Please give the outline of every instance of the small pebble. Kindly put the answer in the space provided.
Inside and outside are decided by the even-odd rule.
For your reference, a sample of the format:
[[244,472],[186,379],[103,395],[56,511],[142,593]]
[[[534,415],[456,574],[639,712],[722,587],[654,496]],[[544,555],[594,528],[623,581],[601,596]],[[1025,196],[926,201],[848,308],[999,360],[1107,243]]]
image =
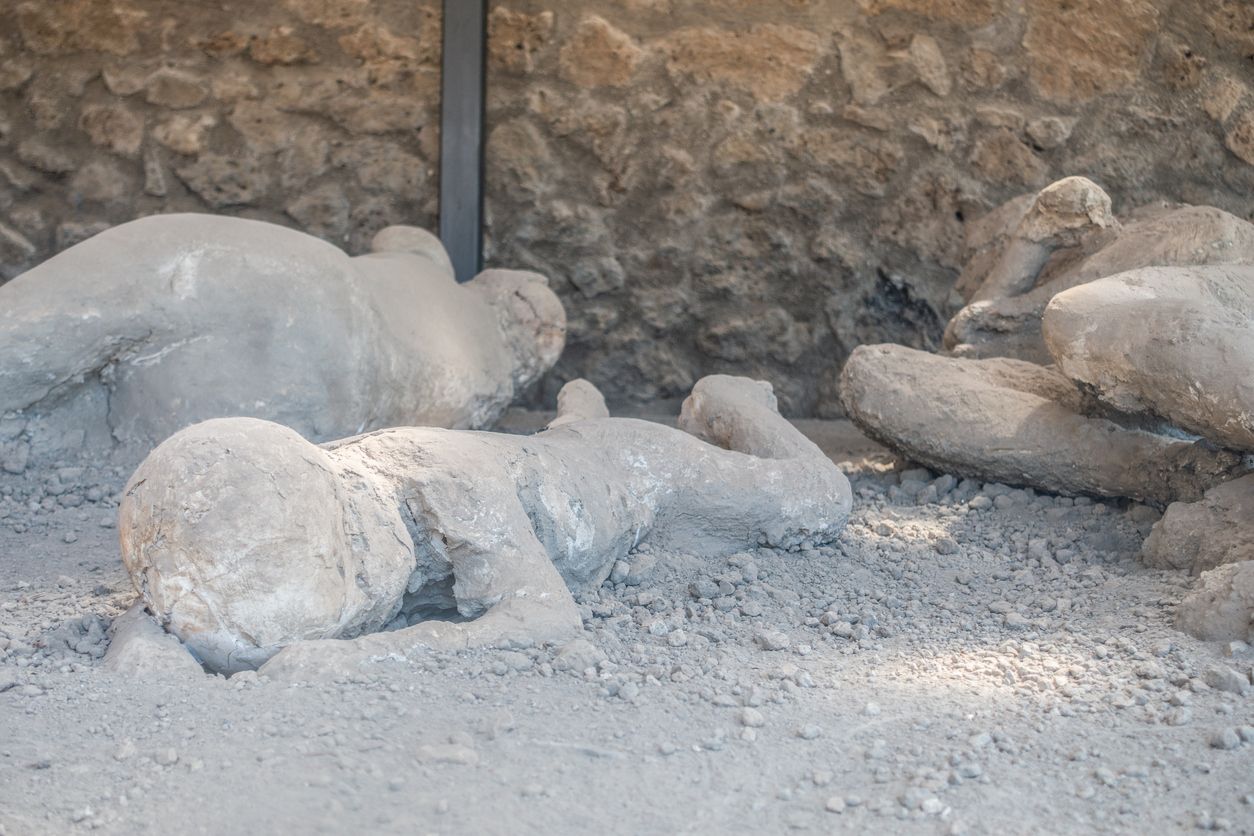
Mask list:
[[760,630],[754,633],[754,641],[762,650],[769,651],[781,651],[789,648],[791,644],[790,637],[785,633],[775,630]]
[[1236,729],[1230,728],[1226,728],[1214,733],[1210,740],[1211,747],[1222,750],[1232,750],[1238,748],[1241,743],[1241,738]]
[[1214,689],[1239,695],[1246,695],[1251,689],[1251,684],[1249,678],[1227,666],[1215,665],[1206,669],[1202,678],[1207,685]]

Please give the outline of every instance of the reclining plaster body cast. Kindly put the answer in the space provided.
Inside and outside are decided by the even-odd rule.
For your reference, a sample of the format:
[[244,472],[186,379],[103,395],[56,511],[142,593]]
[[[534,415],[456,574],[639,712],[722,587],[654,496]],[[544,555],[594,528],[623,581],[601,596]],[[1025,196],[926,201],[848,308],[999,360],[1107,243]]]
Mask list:
[[564,345],[565,319],[560,302],[537,274],[490,269],[466,285],[457,285],[439,240],[417,227],[389,227],[375,237],[372,254],[354,258],[310,235],[263,222],[218,216],[188,214],[153,216],[112,228],[58,255],[0,288],[0,412],[18,417],[4,426],[18,429],[37,454],[114,451],[133,462],[178,429],[214,417],[247,416],[275,420],[319,441],[383,427],[414,424],[476,428],[492,423],[519,390],[552,366]]
[[[518,635],[533,641],[558,640],[580,630],[580,616],[569,589],[593,587],[639,542],[715,555],[766,544],[780,547],[833,541],[847,520],[851,504],[850,483],[823,453],[778,414],[769,385],[718,375],[698,382],[684,406],[679,430],[639,420],[608,418],[596,389],[581,380],[567,386],[555,426],[533,437],[415,428],[385,430],[317,447],[282,426],[251,419],[222,419],[190,427],[159,446],[132,476],[119,513],[124,562],[150,611],[212,670],[234,671],[267,663],[265,672],[297,672],[304,666],[346,668],[371,657],[406,654],[417,648],[457,649],[498,644]],[[411,627],[379,634],[400,613]],[[455,610],[462,623],[426,619]]]

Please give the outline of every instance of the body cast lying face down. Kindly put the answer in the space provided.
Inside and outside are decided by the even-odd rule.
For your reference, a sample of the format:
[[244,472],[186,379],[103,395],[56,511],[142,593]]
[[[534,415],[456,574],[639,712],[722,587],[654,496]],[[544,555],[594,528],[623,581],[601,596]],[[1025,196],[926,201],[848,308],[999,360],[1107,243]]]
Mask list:
[[571,590],[597,586],[638,543],[724,555],[755,546],[814,547],[835,540],[851,512],[851,487],[836,465],[779,414],[769,383],[718,375],[699,381],[683,407],[678,429],[639,420],[610,418],[600,394],[585,380],[567,384],[559,397],[558,419],[534,437],[423,428],[390,429],[318,446],[283,426],[254,419],[216,419],[181,431],[152,452],[128,483],[119,515],[124,561],[149,611],[211,670],[229,672],[262,666],[264,672],[289,674],[312,668],[347,670],[364,661],[430,649],[446,650],[568,638],[582,628]]

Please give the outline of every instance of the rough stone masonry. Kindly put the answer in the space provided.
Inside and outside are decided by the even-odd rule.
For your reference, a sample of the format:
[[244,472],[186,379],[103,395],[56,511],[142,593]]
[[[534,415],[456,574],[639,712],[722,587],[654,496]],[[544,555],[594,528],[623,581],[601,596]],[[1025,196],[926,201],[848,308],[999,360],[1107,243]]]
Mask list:
[[[727,371],[773,380],[785,413],[839,415],[838,370],[854,345],[881,341],[933,349],[960,299],[950,292],[964,253],[964,227],[993,206],[1066,175],[1086,175],[1112,196],[1116,213],[1160,199],[1215,206],[1249,220],[1254,174],[1254,101],[1248,63],[1254,48],[1254,7],[1243,0],[1094,0],[1070,5],[1043,0],[589,0],[576,4],[512,0],[490,9],[488,260],[550,275],[572,314],[568,351],[536,399],[547,404],[570,378],[588,377],[615,403],[680,397],[704,374]],[[394,222],[430,226],[434,217],[440,20],[436,0],[286,0],[262,5],[229,0],[210,7],[161,0],[2,0],[10,25],[0,35],[0,269],[7,278],[102,228],[152,212],[208,210],[286,223],[361,253],[375,231]]]

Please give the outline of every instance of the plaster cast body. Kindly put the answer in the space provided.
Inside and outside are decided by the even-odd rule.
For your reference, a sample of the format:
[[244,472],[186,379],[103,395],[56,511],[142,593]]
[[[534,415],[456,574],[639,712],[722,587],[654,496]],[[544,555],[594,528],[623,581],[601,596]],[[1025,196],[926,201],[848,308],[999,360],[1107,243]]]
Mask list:
[[1045,311],[1042,334],[1061,372],[1114,409],[1124,413],[1154,415],[1230,449],[1254,451],[1254,289],[1254,266],[1208,266],[1139,269],[1101,279],[1056,295]]
[[1145,267],[1162,266],[1254,264],[1254,226],[1222,210],[1206,206],[1152,206],[1140,208],[1121,225],[1110,212],[1110,200],[1099,187],[1084,178],[1074,177],[1056,182],[1034,196],[1021,196],[973,224],[968,243],[970,258],[956,288],[969,303],[952,318],[945,331],[944,346],[953,355],[973,358],[1010,357],[1043,364],[1053,362],[1041,335],[1041,316],[1052,298],[1059,293],[1117,273]]
[[1248,471],[1239,454],[1115,423],[1108,419],[1083,414],[1084,400],[1071,381],[1053,369],[1003,357],[984,360],[944,357],[893,344],[855,348],[841,375],[841,393],[848,415],[866,434],[911,459],[945,472],[1062,493],[1134,498],[1159,504],[1200,498],[1204,490]]
[[70,249],[0,287],[0,412],[12,416],[0,428],[0,443],[29,445],[34,455],[105,451],[135,460],[179,428],[213,417],[252,416],[278,421],[317,441],[388,426],[419,424],[478,428],[492,422],[521,388],[550,368],[564,345],[565,317],[559,301],[537,274],[491,269],[464,286],[456,284],[440,243],[426,231],[405,227],[386,228],[375,238],[375,253],[355,258],[314,237],[279,226],[236,218],[187,214],[150,217],[112,228]]
[[[582,625],[570,590],[600,585],[616,562],[641,542],[709,554],[730,553],[763,544],[786,547],[831,542],[841,530],[851,509],[850,486],[840,470],[778,413],[768,384],[721,376],[699,381],[680,415],[682,431],[639,420],[606,418],[599,398],[585,381],[571,384],[555,427],[532,437],[414,428],[386,430],[317,447],[279,425],[248,419],[223,419],[194,426],[167,440],[144,461],[128,485],[119,515],[124,560],[149,610],[211,669],[229,671],[265,665],[267,672],[350,666],[368,658],[409,653],[420,648],[457,649],[508,642],[512,635],[531,641],[556,640],[577,633]],[[400,615],[409,627],[379,634]]]

